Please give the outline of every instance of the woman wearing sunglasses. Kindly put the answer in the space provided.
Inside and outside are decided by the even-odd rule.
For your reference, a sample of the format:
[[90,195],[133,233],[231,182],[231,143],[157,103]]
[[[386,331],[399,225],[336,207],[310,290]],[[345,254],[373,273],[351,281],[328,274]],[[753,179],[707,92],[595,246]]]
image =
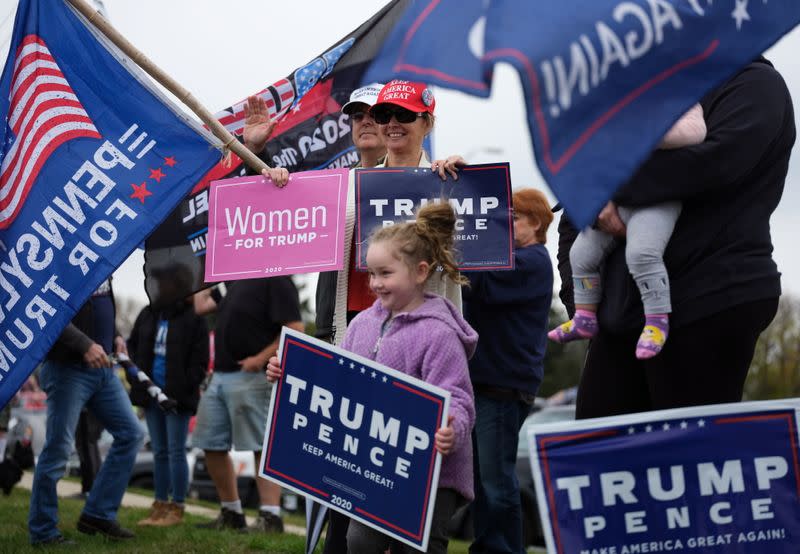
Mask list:
[[430,167],[433,171],[437,171],[442,179],[446,179],[449,173],[456,180],[458,168],[467,164],[461,156],[456,155],[430,163],[422,146],[425,137],[432,131],[434,123],[434,113],[436,102],[431,90],[422,83],[396,80],[384,86],[370,112],[373,118],[378,125],[387,150],[387,160],[380,167]]
[[[435,99],[431,91],[424,83],[395,80],[383,86],[368,114],[378,125],[378,133],[386,148],[386,160],[375,167],[425,167],[437,172],[443,180],[449,175],[457,180],[458,168],[467,164],[460,155],[451,156],[444,160],[437,160],[431,163],[423,148],[424,138],[433,130],[434,120]],[[332,325],[325,329],[326,338],[336,344],[340,344],[349,322],[359,312],[371,306],[375,299],[369,290],[365,272],[355,272],[352,256],[355,219],[355,199],[354,174],[351,170],[351,180],[349,188],[345,229],[344,260],[349,260],[348,266],[336,275],[336,290]],[[429,279],[427,287],[429,291],[447,298],[461,310],[461,287],[447,277]],[[283,187],[289,182],[289,174],[285,169],[277,168],[268,174],[276,186]]]
[[[424,138],[433,130],[435,102],[432,92],[422,83],[394,80],[383,87],[369,113],[378,125],[378,133],[386,148],[386,160],[375,167],[424,167],[438,172],[442,179],[446,179],[448,173],[456,179],[458,167],[466,164],[460,156],[452,156],[446,160],[430,162],[423,148]],[[355,187],[351,181],[348,194],[348,206],[345,231],[345,260],[351,260],[351,269],[338,272],[333,324],[333,340],[337,345],[343,339],[347,325],[358,312],[370,307],[374,301],[374,295],[369,291],[366,273],[352,271],[353,234],[355,221]],[[429,291],[446,297],[461,310],[461,291],[459,285],[443,276],[430,279],[427,286]]]

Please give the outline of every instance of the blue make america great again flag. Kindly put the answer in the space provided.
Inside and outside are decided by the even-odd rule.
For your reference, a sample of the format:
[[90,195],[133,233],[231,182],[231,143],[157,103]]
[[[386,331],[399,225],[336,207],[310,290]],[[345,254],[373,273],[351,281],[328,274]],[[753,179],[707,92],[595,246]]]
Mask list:
[[674,121],[695,102],[763,52],[800,22],[799,0],[506,0],[497,3],[478,0],[423,0],[409,5],[362,82],[384,82],[397,77],[453,88],[478,96],[489,97],[494,63],[506,62],[517,68],[524,91],[528,125],[540,171],[575,224],[587,226],[618,187],[626,181],[653,150]]
[[0,406],[4,406],[47,352],[71,318],[91,294],[170,211],[207,170],[219,160],[219,153],[210,145],[214,140],[159,94],[140,71],[63,0],[23,0],[19,3],[9,54],[0,83],[0,112],[6,117],[0,131]]

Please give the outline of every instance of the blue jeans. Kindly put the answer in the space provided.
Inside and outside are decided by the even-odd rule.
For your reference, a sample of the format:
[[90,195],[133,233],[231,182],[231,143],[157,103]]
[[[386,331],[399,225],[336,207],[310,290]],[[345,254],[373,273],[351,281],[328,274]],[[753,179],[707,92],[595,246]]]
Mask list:
[[518,433],[530,409],[529,405],[519,400],[496,400],[475,392],[476,419],[473,434],[475,493],[473,508],[475,540],[470,547],[470,554],[507,553],[519,554],[525,552],[522,537],[522,520],[519,485],[515,470],[518,444]]
[[188,433],[189,422],[191,415],[187,413],[174,414],[164,412],[154,399],[145,409],[145,416],[149,432],[154,459],[154,477],[155,499],[166,502],[171,491],[173,501],[177,503],[184,503],[189,484],[188,480],[189,470],[186,455],[186,445]]
[[114,521],[142,440],[143,435],[127,394],[115,372],[111,368],[91,369],[79,364],[64,364],[48,361],[43,365],[40,375],[40,383],[47,396],[47,426],[45,443],[35,468],[29,515],[29,530],[31,542],[36,543],[60,536],[58,528],[58,498],[55,485],[65,472],[66,464],[74,442],[74,435],[80,412],[85,405],[114,438],[111,448],[97,475],[83,510],[87,516]]

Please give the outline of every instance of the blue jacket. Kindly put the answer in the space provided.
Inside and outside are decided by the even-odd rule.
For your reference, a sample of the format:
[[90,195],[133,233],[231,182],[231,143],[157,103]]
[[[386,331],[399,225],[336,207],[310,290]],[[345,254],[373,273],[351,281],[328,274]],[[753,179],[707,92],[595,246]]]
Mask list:
[[553,268],[547,249],[541,244],[515,249],[515,271],[465,272],[472,286],[463,288],[464,316],[480,337],[476,352],[469,364],[473,385],[485,385],[518,391],[535,396],[543,376],[543,362],[546,346],[546,335],[553,288]]

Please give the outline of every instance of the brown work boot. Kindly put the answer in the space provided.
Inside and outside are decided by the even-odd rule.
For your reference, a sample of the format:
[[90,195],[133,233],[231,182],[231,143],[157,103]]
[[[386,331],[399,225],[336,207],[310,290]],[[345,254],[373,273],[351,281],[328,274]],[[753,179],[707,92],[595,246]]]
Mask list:
[[158,525],[158,523],[165,515],[169,503],[159,500],[155,500],[152,505],[150,513],[147,518],[139,521],[136,525],[143,526],[153,526]]
[[163,527],[172,526],[180,524],[183,522],[184,506],[173,502],[168,502],[161,518],[153,523],[154,526]]

